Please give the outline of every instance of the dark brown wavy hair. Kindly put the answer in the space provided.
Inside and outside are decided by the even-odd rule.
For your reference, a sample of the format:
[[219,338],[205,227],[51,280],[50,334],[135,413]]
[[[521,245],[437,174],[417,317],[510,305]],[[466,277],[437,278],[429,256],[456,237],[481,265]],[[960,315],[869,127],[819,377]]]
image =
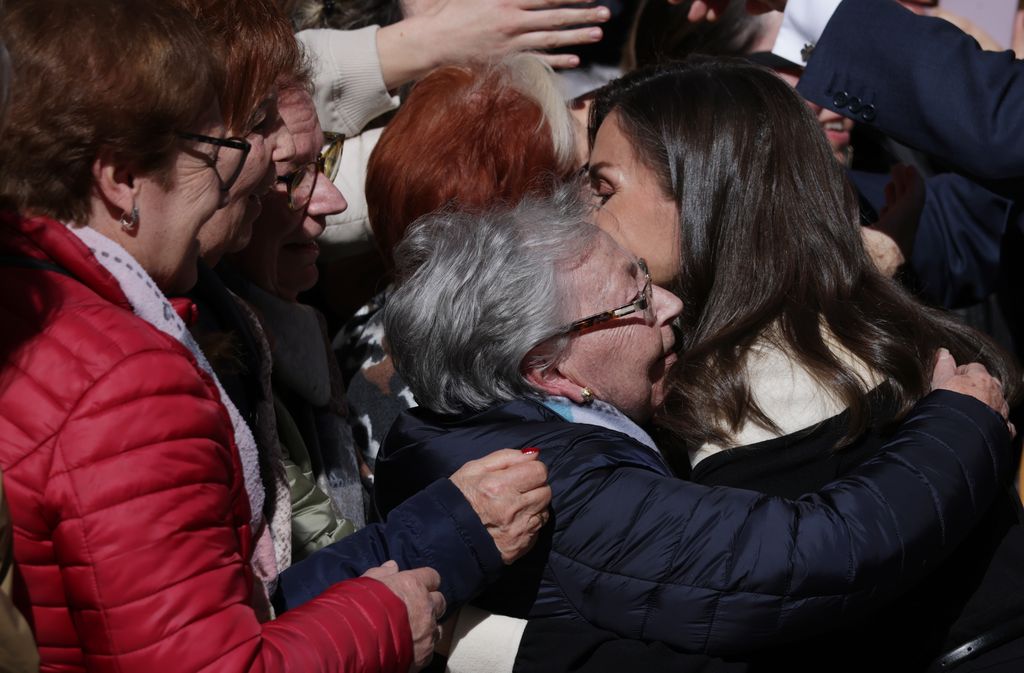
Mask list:
[[637,70],[600,91],[592,108],[591,143],[601,122],[613,114],[642,161],[658,175],[663,192],[675,199],[681,221],[681,271],[676,290],[684,302],[680,361],[670,374],[669,393],[658,421],[692,448],[706,442],[727,443],[729,434],[748,421],[778,429],[753,400],[743,366],[753,344],[767,337],[791,355],[850,409],[850,425],[841,447],[867,429],[869,410],[861,380],[838,360],[823,338],[826,332],[890,382],[900,419],[930,388],[931,368],[937,348],[947,347],[958,362],[979,361],[1004,382],[1007,399],[1017,399],[1020,377],[1011,359],[988,338],[936,310],[921,305],[900,286],[877,272],[864,248],[859,231],[857,200],[816,121],[795,91],[769,71],[743,61],[701,57],[658,68]]
[[24,212],[86,222],[93,185],[92,164],[103,147],[134,165],[137,171],[170,183],[169,168],[181,145],[175,131],[189,131],[214,102],[217,67],[193,18],[171,4],[137,0],[7,0],[0,24],[0,33],[10,53],[14,73],[7,124],[0,140],[0,192],[5,202]]

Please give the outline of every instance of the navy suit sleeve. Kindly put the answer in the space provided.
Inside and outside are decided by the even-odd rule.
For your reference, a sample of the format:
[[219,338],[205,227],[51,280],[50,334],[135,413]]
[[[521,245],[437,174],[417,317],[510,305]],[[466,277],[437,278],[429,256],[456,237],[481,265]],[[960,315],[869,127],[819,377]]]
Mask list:
[[434,568],[441,576],[441,592],[445,597],[450,611],[471,599],[485,586],[496,579],[504,566],[493,540],[468,502],[449,479],[440,479],[392,510],[384,524],[370,524],[360,531],[316,552],[280,575],[274,599],[275,608],[280,612],[296,607],[315,597],[332,584],[361,575],[364,571],[394,559],[402,570],[426,566]]
[[1015,60],[1013,52],[984,52],[973,39],[945,20],[915,15],[891,0],[846,0],[840,4],[815,47],[797,89],[805,98],[863,123],[871,123],[895,139],[936,156],[964,172],[994,180],[1024,177],[1024,62]]
[[926,180],[926,195],[910,263],[921,284],[921,294],[931,302],[949,308],[981,302],[995,290],[999,268],[1003,235],[1016,216],[1012,200],[994,193],[966,177],[955,174],[942,174]]
[[817,493],[792,501],[740,489],[711,488],[671,478],[637,467],[593,467],[601,448],[586,450],[595,460],[580,460],[584,446],[572,447],[577,458],[551,469],[551,480],[575,484],[553,506],[555,532],[548,570],[576,611],[593,624],[629,638],[660,641],[685,651],[718,655],[778,645],[781,640],[805,637],[840,619],[878,605],[925,574],[943,553],[952,549],[984,514],[1001,484],[1009,479],[1011,458],[1008,434],[1002,419],[979,401],[941,390],[921,400],[880,455]]

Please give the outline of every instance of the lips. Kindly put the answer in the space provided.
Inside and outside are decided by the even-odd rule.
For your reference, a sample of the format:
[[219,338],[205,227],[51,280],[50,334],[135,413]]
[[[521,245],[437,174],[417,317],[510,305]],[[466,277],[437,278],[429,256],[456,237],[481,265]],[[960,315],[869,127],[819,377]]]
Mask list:
[[319,246],[315,240],[301,241],[292,243],[288,243],[283,246],[288,253],[295,255],[310,263],[315,263],[319,253]]

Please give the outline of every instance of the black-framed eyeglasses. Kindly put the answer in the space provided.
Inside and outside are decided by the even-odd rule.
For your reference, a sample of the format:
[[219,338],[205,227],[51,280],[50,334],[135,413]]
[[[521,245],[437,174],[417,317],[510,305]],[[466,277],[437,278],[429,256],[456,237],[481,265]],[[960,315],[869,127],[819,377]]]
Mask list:
[[647,264],[643,258],[637,259],[637,265],[645,278],[644,286],[635,298],[630,302],[620,307],[595,314],[573,322],[566,327],[565,332],[570,333],[582,330],[607,321],[642,311],[646,312],[653,305],[652,292],[652,282]]
[[[241,172],[251,148],[251,144],[243,138],[236,137],[222,138],[193,133],[177,132],[178,138],[209,144],[219,149],[214,157],[214,167],[221,184],[221,192],[228,192],[238,178]],[[220,157],[219,148],[230,148],[239,152],[228,157]]]
[[344,146],[345,134],[324,132],[326,144],[315,161],[306,164],[288,174],[277,177],[277,181],[287,185],[289,208],[294,211],[302,210],[310,203],[318,177],[322,173],[333,182],[338,175]]

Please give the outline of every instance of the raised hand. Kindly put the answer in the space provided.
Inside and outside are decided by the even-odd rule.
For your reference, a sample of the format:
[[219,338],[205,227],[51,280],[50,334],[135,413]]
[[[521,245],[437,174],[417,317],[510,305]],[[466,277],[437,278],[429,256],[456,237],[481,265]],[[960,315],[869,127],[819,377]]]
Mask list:
[[548,506],[551,498],[551,488],[546,484],[547,469],[538,459],[536,450],[520,451],[505,449],[466,464],[451,476],[451,481],[459,488],[492,536],[504,562],[510,564],[526,553],[534,545],[538,533],[549,518]]
[[[603,36],[600,28],[589,24],[603,23],[611,17],[607,7],[572,7],[567,5],[587,3],[591,0],[404,0],[403,7],[406,18],[419,22],[424,32],[432,36],[433,46],[439,49],[439,63],[454,63],[469,60],[490,60],[512,52],[546,50],[598,42]],[[567,54],[541,54],[553,68],[574,67],[580,62],[576,56]],[[571,26],[587,27],[566,29]]]

